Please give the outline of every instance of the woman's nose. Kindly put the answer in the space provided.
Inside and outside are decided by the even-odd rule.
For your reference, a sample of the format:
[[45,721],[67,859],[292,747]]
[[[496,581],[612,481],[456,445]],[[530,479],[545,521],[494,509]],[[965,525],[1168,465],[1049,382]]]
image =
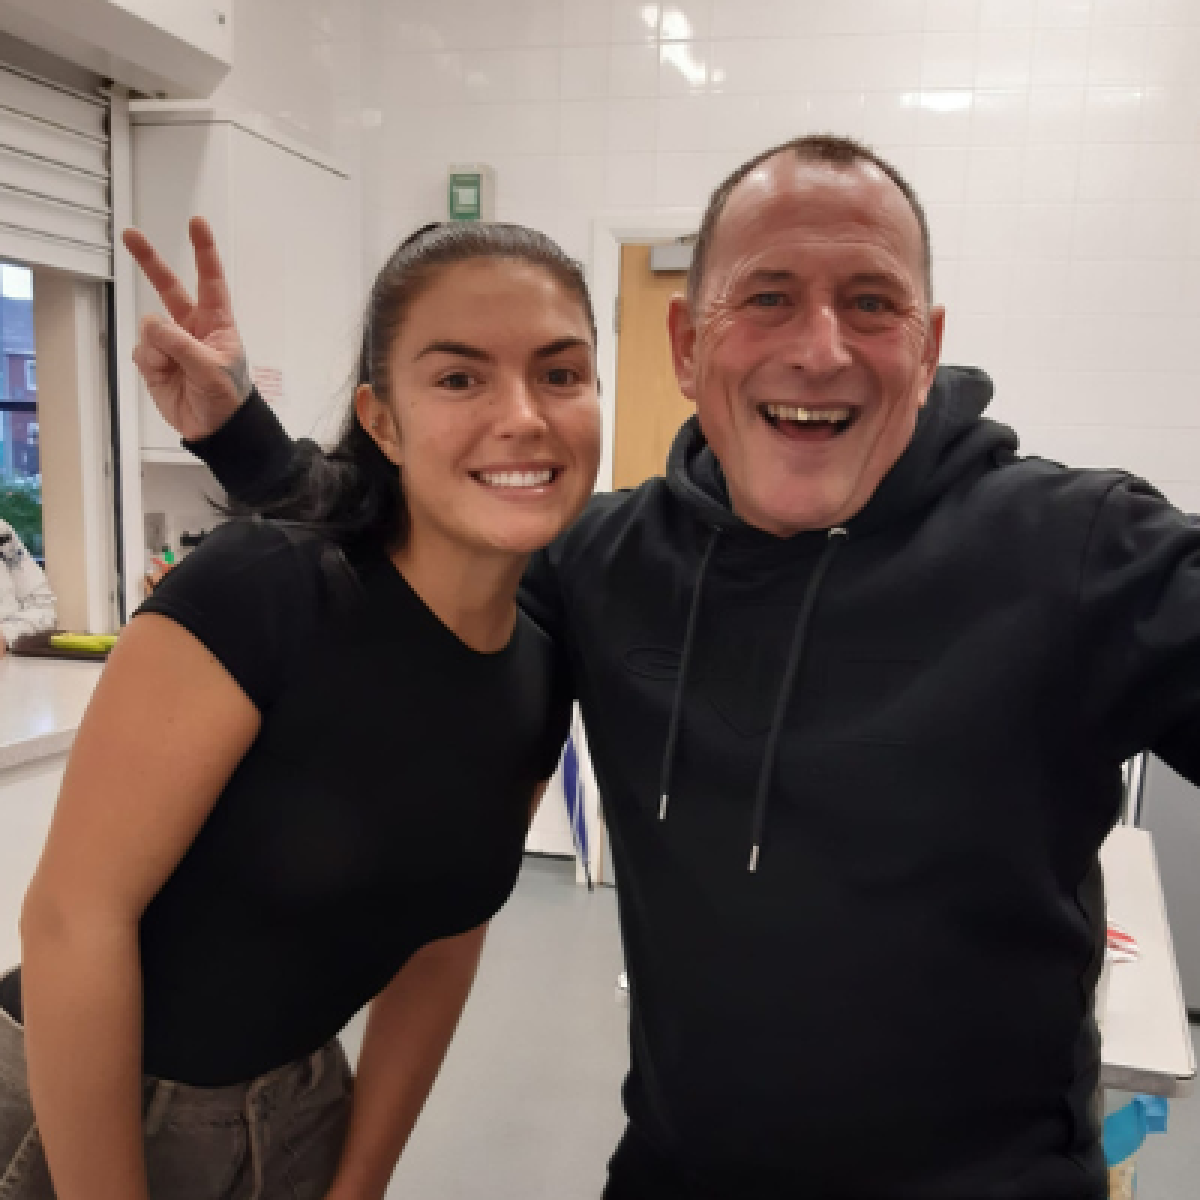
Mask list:
[[502,409],[500,420],[500,433],[511,436],[543,432],[547,426],[540,398],[534,388],[524,379],[512,381],[503,387],[500,398]]

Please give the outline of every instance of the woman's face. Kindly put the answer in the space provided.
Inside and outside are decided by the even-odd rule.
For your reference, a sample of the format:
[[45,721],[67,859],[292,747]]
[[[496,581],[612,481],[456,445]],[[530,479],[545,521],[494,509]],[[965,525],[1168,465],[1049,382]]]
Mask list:
[[390,404],[374,408],[375,435],[390,458],[401,467],[403,491],[410,518],[410,547],[435,543],[475,552],[525,555],[546,545],[578,515],[592,491],[600,454],[601,428],[591,329],[577,297],[543,268],[515,259],[479,258],[445,267],[413,300],[389,353]]

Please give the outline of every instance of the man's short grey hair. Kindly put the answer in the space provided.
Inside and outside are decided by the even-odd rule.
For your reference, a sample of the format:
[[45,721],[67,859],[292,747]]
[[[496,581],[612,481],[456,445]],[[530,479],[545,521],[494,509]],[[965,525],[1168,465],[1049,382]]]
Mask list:
[[901,191],[916,217],[921,234],[923,278],[927,301],[932,300],[931,247],[927,216],[915,192],[899,171],[864,144],[852,138],[829,134],[809,134],[772,147],[737,167],[712,193],[697,235],[687,283],[688,298],[694,307],[699,298],[708,255],[720,218],[733,191],[743,179],[765,162],[777,156],[793,153],[798,161],[846,169],[861,163],[872,164],[886,175]]

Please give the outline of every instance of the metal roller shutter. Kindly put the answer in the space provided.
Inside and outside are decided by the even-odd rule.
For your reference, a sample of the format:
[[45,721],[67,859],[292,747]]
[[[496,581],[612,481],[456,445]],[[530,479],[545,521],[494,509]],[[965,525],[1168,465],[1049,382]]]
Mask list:
[[110,193],[109,110],[107,101],[0,62],[0,256],[98,278],[112,277],[112,227]]

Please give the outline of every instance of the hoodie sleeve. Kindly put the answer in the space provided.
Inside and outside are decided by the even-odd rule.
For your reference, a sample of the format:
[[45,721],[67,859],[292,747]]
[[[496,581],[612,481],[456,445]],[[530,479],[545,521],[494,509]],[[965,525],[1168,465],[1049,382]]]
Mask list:
[[44,573],[28,552],[14,531],[6,523],[0,522],[6,536],[0,548],[0,568],[9,571],[12,586],[13,610],[0,612],[0,633],[8,647],[24,635],[53,629],[56,623],[55,598]]
[[564,645],[567,631],[565,605],[555,564],[548,549],[543,549],[532,556],[521,581],[518,599],[523,610],[560,646]]
[[1200,785],[1200,519],[1178,511],[1145,481],[1123,475],[1107,491],[1096,513],[1081,564],[1077,641],[1082,673],[1082,707],[1085,736],[1124,759],[1149,748],[1192,783]]
[[182,442],[183,447],[202,459],[232,499],[248,504],[258,504],[285,494],[313,457],[322,454],[320,447],[308,439],[293,440],[284,429],[274,412],[255,388],[246,400],[223,426],[205,438]]

